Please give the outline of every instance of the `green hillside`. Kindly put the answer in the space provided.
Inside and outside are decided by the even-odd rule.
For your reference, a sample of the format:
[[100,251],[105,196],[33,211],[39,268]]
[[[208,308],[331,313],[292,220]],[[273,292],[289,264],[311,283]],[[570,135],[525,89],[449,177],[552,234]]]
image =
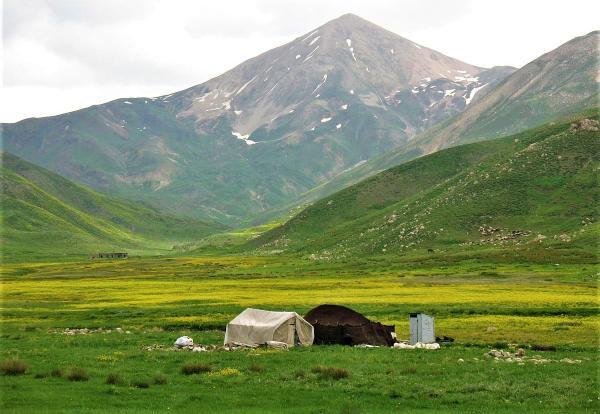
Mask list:
[[157,253],[171,248],[174,243],[197,239],[224,229],[223,225],[167,216],[142,204],[118,199],[104,195],[72,182],[49,171],[29,163],[4,151],[0,173],[2,224],[1,240],[6,261],[20,256],[37,257],[64,255],[85,255],[102,250],[122,249],[134,253]]
[[404,254],[411,251],[446,250],[458,247],[464,251],[475,248],[513,247],[522,249],[553,246],[564,250],[577,246],[593,255],[597,247],[597,209],[599,193],[597,177],[599,141],[597,109],[583,114],[574,122],[552,123],[509,137],[451,148],[395,167],[321,200],[307,208],[285,224],[265,234],[253,242],[253,246],[265,251],[298,252],[325,259],[343,259],[361,255]]

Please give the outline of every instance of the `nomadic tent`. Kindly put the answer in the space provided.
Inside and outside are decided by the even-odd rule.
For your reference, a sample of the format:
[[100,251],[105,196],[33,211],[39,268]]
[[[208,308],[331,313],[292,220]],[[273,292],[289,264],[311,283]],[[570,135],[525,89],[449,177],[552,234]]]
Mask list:
[[276,341],[285,343],[289,346],[294,346],[296,343],[307,346],[312,344],[314,339],[314,330],[312,326],[298,314],[294,312],[277,312],[248,308],[238,315],[227,325],[224,344],[238,343],[248,345],[260,345],[264,344],[268,341]]
[[359,313],[344,306],[324,304],[312,309],[305,315],[305,319],[314,326],[314,340],[315,344],[335,344],[352,345],[365,344],[383,346],[392,346],[395,340],[392,334],[395,330],[394,326],[383,325],[380,323],[372,321]]

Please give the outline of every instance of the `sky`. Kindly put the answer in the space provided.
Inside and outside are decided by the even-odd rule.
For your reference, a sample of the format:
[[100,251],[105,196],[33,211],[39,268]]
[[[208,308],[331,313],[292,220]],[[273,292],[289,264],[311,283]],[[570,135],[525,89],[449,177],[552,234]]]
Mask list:
[[289,41],[345,13],[353,13],[411,40],[468,63],[485,67],[508,65],[520,67],[544,53],[575,37],[597,30],[600,2],[592,0],[555,1],[497,0],[245,0],[1,0],[2,4],[2,28],[0,122],[15,122],[24,118],[54,115],[122,97],[156,96],[177,91],[215,77],[245,60]]

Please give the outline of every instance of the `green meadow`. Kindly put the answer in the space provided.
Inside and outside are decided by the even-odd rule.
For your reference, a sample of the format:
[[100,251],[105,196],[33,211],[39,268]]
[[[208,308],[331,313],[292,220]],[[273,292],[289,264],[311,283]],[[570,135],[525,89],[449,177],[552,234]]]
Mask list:
[[[341,413],[408,412],[595,412],[600,408],[598,392],[598,327],[597,266],[593,264],[526,262],[514,264],[482,251],[468,259],[434,254],[406,257],[385,256],[348,262],[316,262],[296,257],[224,256],[135,258],[117,261],[73,261],[4,264],[2,276],[2,320],[0,342],[2,412],[160,412],[182,410],[197,412],[288,412]],[[197,344],[221,346],[226,322],[246,307],[304,312],[321,303],[345,304],[383,323],[395,324],[399,339],[408,338],[408,312],[422,311],[436,316],[436,335],[453,337],[455,342],[436,351],[318,346],[280,351],[273,350],[189,352],[169,349],[177,337],[189,334]],[[513,351],[523,347],[527,359],[520,363],[485,356],[492,349]],[[65,335],[66,328],[88,328],[92,333]]]

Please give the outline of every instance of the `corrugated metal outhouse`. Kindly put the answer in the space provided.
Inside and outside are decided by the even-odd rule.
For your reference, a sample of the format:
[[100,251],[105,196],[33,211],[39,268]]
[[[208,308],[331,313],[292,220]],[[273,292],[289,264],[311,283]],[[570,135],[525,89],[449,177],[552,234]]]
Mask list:
[[410,344],[413,345],[418,342],[425,343],[435,343],[435,326],[434,317],[432,317],[422,313],[412,313],[409,315],[410,337]]

